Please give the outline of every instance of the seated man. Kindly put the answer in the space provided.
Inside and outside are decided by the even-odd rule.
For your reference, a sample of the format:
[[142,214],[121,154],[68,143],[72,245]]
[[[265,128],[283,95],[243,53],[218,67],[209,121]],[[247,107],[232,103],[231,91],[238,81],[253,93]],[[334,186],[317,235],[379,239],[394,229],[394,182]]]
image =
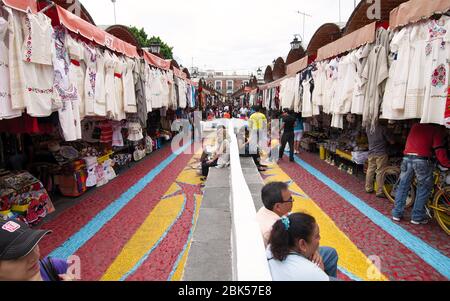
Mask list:
[[[286,183],[278,182],[273,182],[264,186],[262,190],[262,199],[264,206],[257,214],[257,221],[260,226],[261,232],[263,236],[265,246],[268,247],[268,244],[272,230],[273,225],[283,217],[288,216],[292,210],[294,201]],[[328,276],[335,278],[337,277],[337,271],[338,255],[335,249],[328,247],[319,247],[317,251],[308,259],[323,269]]]
[[202,155],[201,164],[202,162],[202,176],[207,177],[209,173],[209,167],[216,167],[221,168],[228,167],[230,163],[230,145],[229,140],[226,129],[222,124],[217,130],[217,136],[215,150],[213,155],[209,158],[207,154]]

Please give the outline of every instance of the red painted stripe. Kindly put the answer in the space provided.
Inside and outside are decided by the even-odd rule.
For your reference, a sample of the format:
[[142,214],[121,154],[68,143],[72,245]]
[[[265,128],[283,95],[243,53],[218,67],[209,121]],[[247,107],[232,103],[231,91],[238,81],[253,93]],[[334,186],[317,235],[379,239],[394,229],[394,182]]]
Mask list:
[[61,213],[57,218],[43,225],[42,228],[53,230],[52,234],[44,239],[40,244],[41,252],[43,255],[47,255],[62,244],[70,237],[78,231],[111,203],[118,198],[132,186],[169,156],[171,153],[171,147],[166,147],[149,156],[140,163],[129,170],[118,176],[115,180],[100,188],[88,195],[78,204]]
[[191,186],[184,184],[180,184],[187,198],[186,207],[182,215],[172,228],[171,230],[161,243],[135,273],[128,278],[127,281],[166,281],[186,243],[190,233],[195,204],[195,199],[194,194],[199,194],[200,190],[199,187]]
[[142,191],[128,204],[88,242],[77,252],[84,266],[83,279],[90,280],[99,280],[104,274],[127,243],[139,228],[151,212],[156,206],[178,176],[189,162],[191,155],[186,155],[182,154],[176,159],[162,172]]
[[[332,190],[298,165],[280,162],[280,166],[316,203],[323,211],[333,219],[336,224],[363,253],[367,256],[375,255],[380,257],[382,263],[381,270],[389,279],[396,280],[445,280],[445,277],[441,275],[414,253],[408,249],[352,206]],[[334,175],[344,178],[345,174],[341,173],[336,168],[332,171],[324,173],[331,178]]]
[[[393,206],[388,200],[378,198],[374,195],[365,193],[365,185],[364,181],[354,176],[351,176],[343,172],[338,171],[336,167],[331,166],[319,159],[317,155],[309,153],[304,153],[300,156],[303,160],[326,175],[334,181],[365,202],[373,208],[387,216],[390,217]],[[434,222],[428,225],[419,227],[412,225],[409,222],[401,223],[401,226],[414,235],[415,235],[441,252],[448,257],[450,257],[450,241],[445,233],[436,222]],[[406,221],[410,221],[410,215],[411,211],[407,211]]]

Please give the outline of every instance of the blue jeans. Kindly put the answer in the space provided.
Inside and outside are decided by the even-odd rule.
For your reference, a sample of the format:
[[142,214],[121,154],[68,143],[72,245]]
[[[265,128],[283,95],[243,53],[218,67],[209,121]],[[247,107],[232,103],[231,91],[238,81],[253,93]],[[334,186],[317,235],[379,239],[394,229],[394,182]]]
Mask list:
[[325,273],[329,276],[335,278],[337,278],[337,270],[338,256],[337,252],[334,248],[326,247],[319,247],[319,252],[323,260],[324,265],[325,269]]
[[415,174],[418,186],[417,187],[416,198],[412,215],[412,220],[417,221],[421,221],[426,218],[425,206],[431,194],[433,183],[433,173],[434,165],[428,160],[408,157],[404,157],[401,167],[401,172],[399,186],[397,187],[395,207],[392,213],[395,218],[403,218],[406,201]]

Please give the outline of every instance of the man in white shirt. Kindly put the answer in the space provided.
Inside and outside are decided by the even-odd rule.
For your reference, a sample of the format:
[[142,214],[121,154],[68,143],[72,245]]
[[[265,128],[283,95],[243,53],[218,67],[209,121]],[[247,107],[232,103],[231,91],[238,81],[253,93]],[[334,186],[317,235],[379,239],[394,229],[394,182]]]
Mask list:
[[[261,230],[265,246],[268,246],[273,225],[281,218],[289,215],[292,210],[294,201],[287,184],[280,182],[273,182],[264,186],[262,190],[262,199],[264,207],[259,210],[256,218]],[[337,277],[337,270],[338,254],[334,248],[326,247],[320,247],[317,251],[309,260],[320,267],[329,276],[335,278]]]

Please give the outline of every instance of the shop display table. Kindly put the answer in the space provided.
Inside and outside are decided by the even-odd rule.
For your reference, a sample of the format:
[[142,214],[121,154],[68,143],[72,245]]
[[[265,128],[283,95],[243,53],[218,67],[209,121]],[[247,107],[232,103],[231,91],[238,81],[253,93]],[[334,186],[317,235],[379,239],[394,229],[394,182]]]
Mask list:
[[47,214],[51,213],[55,210],[48,194],[42,183],[28,172],[20,172],[18,173],[7,173],[0,177],[0,218],[6,219],[11,218],[17,218],[25,222],[30,225],[35,225],[41,221]]

